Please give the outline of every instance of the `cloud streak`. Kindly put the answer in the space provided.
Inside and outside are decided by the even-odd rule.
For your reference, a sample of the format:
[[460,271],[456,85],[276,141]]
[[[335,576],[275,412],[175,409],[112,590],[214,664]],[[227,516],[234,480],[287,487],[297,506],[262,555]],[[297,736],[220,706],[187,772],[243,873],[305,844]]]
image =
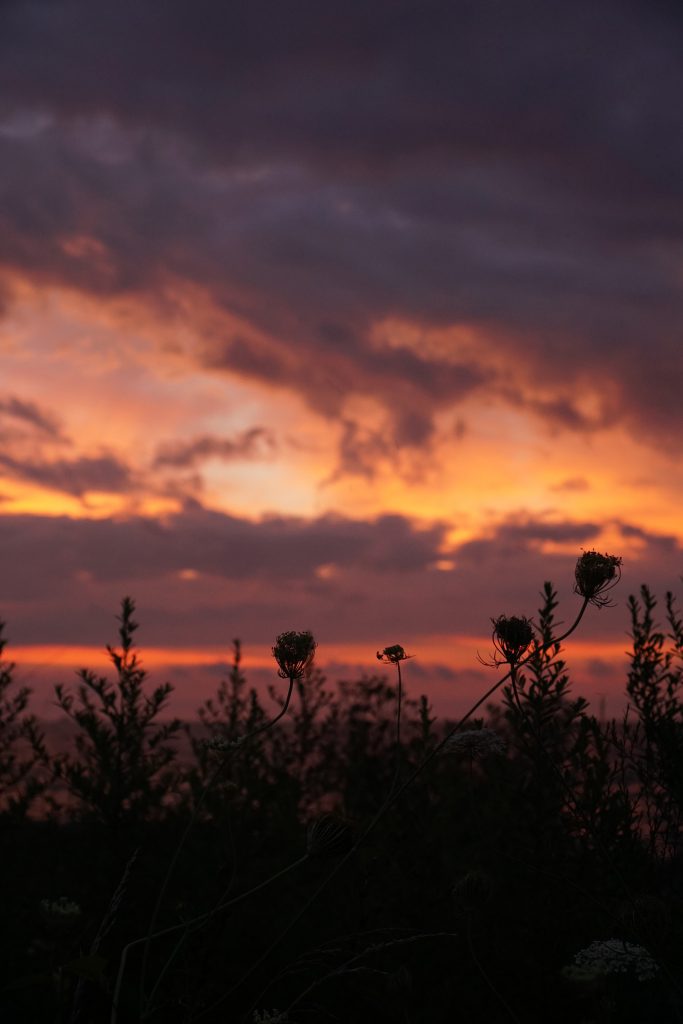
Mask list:
[[186,442],[177,441],[168,442],[160,447],[153,461],[153,468],[171,467],[183,469],[192,468],[208,459],[215,458],[227,461],[244,458],[267,457],[276,449],[276,441],[271,432],[262,427],[252,427],[233,438],[223,438],[212,436],[201,436]]
[[[575,606],[573,568],[582,548],[603,547],[604,524],[525,518],[503,522],[483,536],[463,543],[448,543],[445,523],[420,524],[400,515],[382,515],[364,522],[330,514],[311,519],[271,516],[255,521],[212,511],[190,501],[183,512],[160,521],[143,515],[122,520],[3,515],[2,526],[0,601],[21,642],[97,642],[94,625],[105,607],[115,608],[124,592],[131,592],[145,608],[150,644],[220,644],[227,632],[251,640],[307,624],[331,643],[364,641],[377,646],[385,634],[399,634],[411,642],[433,635],[486,635],[492,615],[534,613],[543,581],[551,578],[565,602]],[[623,631],[626,593],[636,591],[644,579],[666,590],[672,560],[680,560],[682,547],[675,537],[648,532],[630,523],[616,521],[609,526],[626,556],[618,620]],[[588,638],[617,629],[607,613],[595,616],[583,629]]]

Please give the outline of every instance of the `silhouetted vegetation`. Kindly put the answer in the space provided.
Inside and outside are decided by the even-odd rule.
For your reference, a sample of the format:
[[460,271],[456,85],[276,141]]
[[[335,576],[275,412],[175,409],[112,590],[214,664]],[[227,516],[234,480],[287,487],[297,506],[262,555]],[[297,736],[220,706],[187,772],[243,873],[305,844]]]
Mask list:
[[437,721],[426,697],[404,698],[406,652],[396,644],[377,655],[396,670],[396,684],[374,675],[330,684],[312,662],[315,640],[307,633],[282,633],[274,643],[275,670],[290,683],[286,701],[271,687],[272,713],[242,672],[240,643],[234,640],[232,670],[192,723],[161,720],[173,698],[170,685],[145,691],[145,673],[134,647],[134,604],[122,600],[118,648],[108,647],[114,680],[81,670],[75,695],[57,685],[56,700],[75,728],[73,750],[50,755],[10,663],[0,663],[0,753],[3,935],[0,1019],[4,1022],[52,1021],[73,1024],[181,1024],[261,1021],[437,1024],[548,1021],[597,1024],[683,1021],[683,860],[681,846],[683,782],[683,625],[672,593],[666,595],[662,627],[656,598],[646,586],[631,600],[632,650],[627,682],[628,712],[617,720],[599,721],[569,683],[570,636],[589,605],[603,606],[618,576],[619,560],[589,552],[578,561],[576,583],[581,606],[573,627],[558,634],[556,591],[546,582],[537,621],[501,616],[492,621],[498,673],[487,697],[458,723]]

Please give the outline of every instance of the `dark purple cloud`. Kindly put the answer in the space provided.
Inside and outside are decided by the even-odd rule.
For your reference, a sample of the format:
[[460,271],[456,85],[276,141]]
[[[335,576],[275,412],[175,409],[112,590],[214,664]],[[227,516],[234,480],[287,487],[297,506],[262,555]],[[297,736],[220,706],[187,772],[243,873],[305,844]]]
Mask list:
[[62,440],[62,433],[59,421],[49,410],[42,409],[35,403],[11,395],[5,398],[0,398],[0,421],[7,418],[28,427],[53,440]]
[[277,447],[277,443],[271,431],[259,426],[242,431],[233,438],[204,435],[185,442],[181,441],[170,441],[160,446],[153,460],[154,468],[171,467],[177,469],[191,468],[211,458],[215,458],[228,461],[236,459],[251,458],[271,455]]
[[130,468],[117,457],[107,454],[94,457],[85,456],[48,461],[25,459],[18,459],[0,453],[0,467],[9,476],[82,498],[88,491],[96,491],[108,493],[127,493],[133,489],[134,481]]
[[417,5],[407,0],[368,5],[362,0],[332,6],[306,0],[289,9],[274,1],[218,5],[209,0],[189,5],[179,0],[144,6],[124,0],[113,9],[76,0],[59,3],[21,1],[2,5],[0,83],[5,110],[21,107],[51,108],[70,118],[110,115],[134,127],[158,126],[205,147],[227,162],[284,159],[383,169],[396,161],[426,156],[437,163],[452,154],[530,154],[551,170],[562,157],[564,175],[602,180],[608,195],[625,178],[600,160],[606,150],[628,167],[633,184],[647,188],[646,169],[657,183],[678,191],[681,183],[653,148],[640,148],[643,141],[659,141],[678,126],[676,110],[660,102],[664,94],[674,96],[682,79],[678,48],[682,36],[681,15],[673,5],[607,2],[546,4],[535,0],[506,5],[490,0],[462,5],[433,0]]
[[[245,330],[215,328],[196,355],[202,365],[297,389],[316,410],[339,417],[350,394],[375,395],[391,414],[391,443],[420,447],[429,440],[435,413],[487,392],[528,409],[554,429],[588,432],[621,422],[647,440],[673,444],[681,432],[680,255],[683,230],[682,19],[675,5],[600,0],[595,3],[407,3],[238,3],[93,4],[78,0],[58,4],[36,1],[3,4],[0,24],[0,263],[40,281],[63,282],[92,294],[137,296],[170,308],[177,283],[202,287],[216,307],[241,317]],[[480,331],[504,365],[457,345],[439,356],[376,344],[372,327],[394,317],[429,328],[465,324]],[[355,456],[342,453],[340,465],[352,468]],[[581,401],[598,398],[590,417]]]
[[583,545],[598,535],[601,529],[600,524],[593,522],[569,522],[551,523],[530,519],[520,522],[504,522],[495,529],[495,548],[488,537],[469,541],[462,544],[457,551],[458,557],[468,561],[478,562],[483,558],[493,556],[497,558],[527,550],[531,550],[543,542],[572,543]]
[[[168,645],[218,644],[233,636],[259,643],[287,628],[311,628],[327,642],[365,642],[371,652],[390,642],[417,643],[423,635],[488,635],[491,617],[503,614],[534,615],[544,580],[552,580],[561,595],[561,618],[568,622],[579,607],[573,591],[575,558],[598,542],[599,528],[595,523],[550,522],[532,519],[503,523],[486,537],[464,543],[449,552],[455,567],[447,572],[436,567],[444,552],[445,525],[436,522],[426,528],[398,515],[385,515],[365,522],[327,515],[311,520],[270,516],[256,522],[211,511],[189,502],[184,512],[162,522],[138,516],[123,520],[75,520],[63,517],[3,515],[0,525],[0,617],[11,623],[14,642],[100,643],[103,616],[112,615],[125,592],[138,599],[149,644]],[[678,587],[683,553],[675,539],[615,521],[625,545],[636,537],[640,549],[625,560],[621,582],[613,594],[617,608],[591,612],[582,625],[583,636],[612,640],[627,631],[626,597],[646,581],[659,593]],[[576,553],[547,553],[547,541],[570,546]]]
[[15,568],[12,574],[6,569],[4,579],[8,595],[31,567],[52,581],[84,571],[95,580],[123,585],[129,579],[161,578],[190,567],[199,573],[235,581],[265,579],[284,585],[289,580],[307,579],[319,566],[330,564],[367,569],[372,572],[425,570],[436,558],[446,529],[441,523],[425,528],[414,527],[404,516],[386,514],[366,523],[330,514],[311,520],[290,517],[268,516],[257,522],[209,510],[190,500],[184,512],[169,517],[163,522],[142,516],[121,520],[28,516],[6,516],[1,520],[7,566],[11,557]]

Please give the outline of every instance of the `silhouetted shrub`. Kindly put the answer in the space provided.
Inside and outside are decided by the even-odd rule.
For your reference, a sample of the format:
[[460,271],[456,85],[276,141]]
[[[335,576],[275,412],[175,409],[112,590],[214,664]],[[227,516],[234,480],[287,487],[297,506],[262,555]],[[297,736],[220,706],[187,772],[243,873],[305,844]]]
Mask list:
[[77,727],[74,753],[67,752],[57,756],[54,763],[54,777],[64,782],[73,801],[71,814],[84,818],[93,818],[115,829],[124,821],[139,821],[162,815],[168,798],[173,799],[176,750],[170,742],[182,727],[179,719],[161,723],[156,722],[167,703],[173,687],[169,684],[158,686],[149,696],[142,690],[146,675],[133,648],[133,636],[139,625],[133,620],[134,604],[130,597],[122,600],[119,632],[121,647],[120,652],[107,644],[107,650],[116,672],[116,681],[112,683],[87,669],[80,669],[76,697],[68,693],[60,683],[55,688],[58,705]]
[[35,717],[26,713],[31,691],[26,687],[14,688],[14,663],[1,660],[8,640],[4,636],[5,624],[0,620],[0,814],[17,818],[23,817],[37,796],[43,792],[44,784],[37,771],[38,766],[47,756],[42,732]]

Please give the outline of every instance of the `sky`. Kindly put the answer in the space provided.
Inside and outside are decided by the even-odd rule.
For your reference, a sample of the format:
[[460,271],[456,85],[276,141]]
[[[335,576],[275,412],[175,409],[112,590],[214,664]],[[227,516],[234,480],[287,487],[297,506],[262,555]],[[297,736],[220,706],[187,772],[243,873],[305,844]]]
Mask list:
[[214,690],[237,636],[251,681],[278,683],[269,648],[282,630],[311,629],[318,642],[317,661],[332,680],[378,672],[376,650],[400,642],[413,656],[404,673],[410,694],[426,693],[440,715],[462,710],[496,679],[475,657],[490,652],[491,617],[535,614],[546,579],[559,591],[559,618],[570,624],[581,602],[572,592],[575,559],[590,548],[624,557],[613,608],[593,609],[564,650],[576,692],[615,709],[622,699],[629,644],[627,598],[646,583],[659,595],[680,589],[682,565],[683,294],[683,13],[666,1],[318,0],[138,1],[4,0],[0,12],[0,611],[19,677],[35,689],[36,708],[50,715],[53,682],[75,682],[74,668],[104,666],[122,596],[136,600],[141,654],[153,682],[175,682],[174,711],[187,714]]

